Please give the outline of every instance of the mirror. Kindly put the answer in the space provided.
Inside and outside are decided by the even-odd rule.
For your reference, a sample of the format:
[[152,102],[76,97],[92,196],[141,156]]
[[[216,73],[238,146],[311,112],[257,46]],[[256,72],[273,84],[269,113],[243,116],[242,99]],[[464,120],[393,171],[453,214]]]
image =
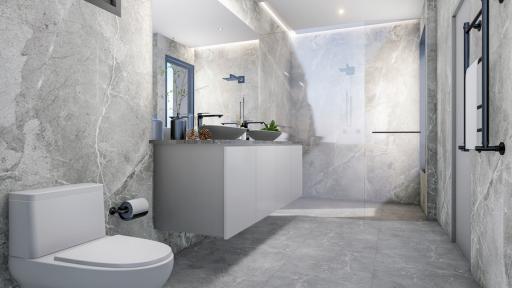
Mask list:
[[166,93],[165,98],[165,111],[166,127],[171,127],[171,117],[175,117],[177,116],[187,118],[187,129],[193,129],[194,125],[194,66],[190,64],[173,57],[166,55],[165,81],[166,85],[165,89]]

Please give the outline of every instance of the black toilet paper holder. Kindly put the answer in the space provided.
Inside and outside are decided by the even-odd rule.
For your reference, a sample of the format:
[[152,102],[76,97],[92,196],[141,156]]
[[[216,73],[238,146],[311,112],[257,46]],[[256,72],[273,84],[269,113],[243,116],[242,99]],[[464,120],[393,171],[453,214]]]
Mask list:
[[119,208],[113,207],[112,206],[109,210],[109,214],[111,215],[115,215],[117,213],[121,214],[129,212],[129,208],[127,207],[120,206]]
[[132,209],[131,205],[127,202],[123,202],[118,208],[114,207],[109,208],[109,214],[112,215],[118,214],[121,219],[125,221],[133,220],[144,216],[148,214],[148,210],[141,213],[136,214],[132,214]]

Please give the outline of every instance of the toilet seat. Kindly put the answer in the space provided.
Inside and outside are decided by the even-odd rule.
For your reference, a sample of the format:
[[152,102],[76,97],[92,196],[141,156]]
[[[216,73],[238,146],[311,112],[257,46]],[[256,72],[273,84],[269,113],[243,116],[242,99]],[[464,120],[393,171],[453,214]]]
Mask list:
[[172,251],[169,246],[161,243],[145,239],[119,235],[101,238],[87,243],[58,252],[53,259],[57,261],[75,264],[99,267],[114,268],[134,268],[152,265],[163,261],[172,255]]
[[106,288],[116,287],[131,288],[160,288],[164,285],[172,270],[174,262],[174,256],[170,247],[164,244],[155,241],[118,235],[98,239],[48,255],[34,259],[27,259],[15,257],[9,257],[9,267],[12,274],[20,283],[23,288]]

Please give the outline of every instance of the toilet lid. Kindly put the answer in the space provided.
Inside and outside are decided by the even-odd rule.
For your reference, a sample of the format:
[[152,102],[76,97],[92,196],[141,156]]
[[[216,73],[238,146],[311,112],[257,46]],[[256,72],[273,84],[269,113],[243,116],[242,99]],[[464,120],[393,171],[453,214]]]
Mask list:
[[171,248],[165,244],[150,240],[120,235],[106,237],[64,250],[55,255],[54,260],[57,261],[83,265],[110,268],[132,268],[146,266],[162,262],[172,257],[173,255]]

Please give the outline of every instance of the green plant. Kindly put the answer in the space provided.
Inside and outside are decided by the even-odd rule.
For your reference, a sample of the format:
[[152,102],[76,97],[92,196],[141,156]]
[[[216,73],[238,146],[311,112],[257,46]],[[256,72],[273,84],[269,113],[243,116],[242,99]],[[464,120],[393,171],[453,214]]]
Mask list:
[[280,131],[278,126],[275,121],[276,120],[272,120],[269,124],[265,123],[264,124],[265,127],[261,129],[263,130],[266,131],[271,131],[278,132]]

